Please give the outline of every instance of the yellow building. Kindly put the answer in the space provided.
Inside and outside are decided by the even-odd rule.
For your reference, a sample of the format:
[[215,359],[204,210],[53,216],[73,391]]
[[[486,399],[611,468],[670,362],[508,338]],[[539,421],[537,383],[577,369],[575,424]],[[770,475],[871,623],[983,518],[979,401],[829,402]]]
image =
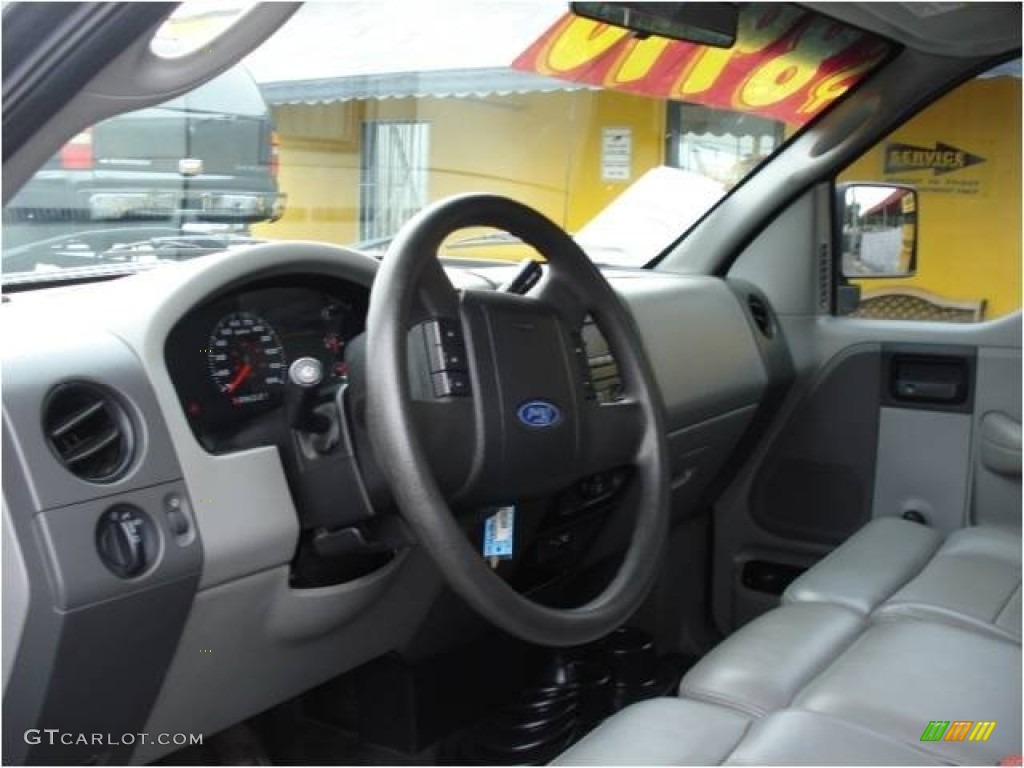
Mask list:
[[600,90],[504,68],[364,76],[321,83],[283,83],[262,86],[281,138],[280,187],[287,196],[286,214],[278,223],[256,227],[257,233],[280,238],[314,238],[342,244],[369,243],[389,237],[407,218],[431,201],[470,191],[500,193],[532,205],[570,231],[577,231],[648,170],[666,164],[696,172],[729,186],[758,158],[770,153],[783,138],[781,122],[610,90]]
[[[660,165],[678,166],[729,186],[782,142],[791,130],[778,120],[612,90],[511,69],[507,65],[537,40],[561,11],[525,1],[480,10],[495,34],[468,40],[423,4],[408,7],[421,16],[422,35],[384,42],[372,35],[387,7],[373,3],[315,6],[301,36],[331,61],[339,76],[310,81],[314,71],[287,33],[272,41],[252,65],[280,135],[280,189],[287,197],[286,213],[279,222],[254,226],[256,235],[368,245],[385,242],[409,216],[433,200],[468,191],[503,193],[536,207],[571,232],[577,231],[646,171]],[[981,305],[983,317],[997,317],[1021,305],[1021,82],[1019,72],[970,81],[903,126],[848,168],[839,181],[884,181],[912,185],[919,190],[917,272],[907,278],[859,280],[865,295],[893,289],[921,292],[945,302]],[[451,49],[450,70],[419,71],[420,52]],[[316,18],[344,12],[348,37],[336,40]],[[662,50],[666,41],[638,41],[633,58],[615,60],[655,66],[647,48]],[[602,41],[578,34],[581,62]],[[184,22],[198,27],[223,20],[211,11]],[[364,73],[351,73],[349,64],[366,59],[376,67]],[[715,72],[726,60],[709,54]]]
[[[726,113],[616,91],[598,90],[504,69],[375,76],[319,85],[321,92],[302,84],[264,87],[281,139],[280,189],[288,196],[286,214],[279,222],[256,226],[256,233],[286,239],[315,239],[344,244],[384,241],[410,216],[428,202],[466,191],[498,192],[533,205],[570,231],[578,230],[648,169],[664,164],[690,166],[705,175],[728,174],[773,149],[782,138],[782,123],[766,120],[750,135],[751,116],[744,119],[748,135],[732,135]],[[1020,306],[1020,258],[1006,259],[1006,252],[1020,253],[1021,205],[1020,88],[1019,77],[975,79],[918,116],[852,165],[843,175],[842,181],[888,181],[915,186],[919,193],[917,272],[909,278],[859,280],[865,293],[894,288],[918,290],[945,301],[982,303],[985,317],[996,317]],[[703,168],[694,165],[685,137],[728,136],[735,150]],[[628,137],[628,151],[609,178],[608,133],[612,129]],[[975,228],[963,228],[964,215],[985,226],[986,242],[978,242]]]
[[1021,79],[1010,74],[971,80],[911,120],[851,166],[843,175],[841,181],[881,181],[912,185],[918,190],[917,230],[918,234],[917,271],[911,278],[857,280],[865,294],[893,288],[922,291],[944,301],[981,303],[984,318],[999,317],[1021,306]]
[[[665,102],[629,94],[567,86],[509,70],[489,72],[429,73],[436,88],[416,77],[415,88],[439,93],[420,97],[399,92],[386,98],[346,98],[324,103],[289,103],[273,105],[274,91],[268,88],[277,130],[281,138],[280,190],[288,196],[285,216],[278,222],[256,229],[279,238],[315,238],[343,244],[388,237],[406,218],[427,203],[457,193],[476,191],[504,194],[534,206],[571,231],[582,226],[646,170],[665,162]],[[623,129],[629,140],[628,167],[615,180],[601,177],[604,129]],[[377,199],[387,204],[387,211],[374,211]],[[518,92],[502,93],[516,80]],[[475,89],[451,93],[455,87]]]

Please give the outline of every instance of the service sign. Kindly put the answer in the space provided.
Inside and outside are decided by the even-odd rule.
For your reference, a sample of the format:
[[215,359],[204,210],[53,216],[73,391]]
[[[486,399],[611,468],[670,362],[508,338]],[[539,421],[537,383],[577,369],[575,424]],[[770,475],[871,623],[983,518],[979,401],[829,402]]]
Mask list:
[[641,40],[627,30],[567,14],[517,58],[512,67],[576,82],[757,114],[798,126],[804,124],[864,76],[889,53],[889,44],[867,33],[848,28],[788,4],[751,4],[742,8],[736,45],[727,50],[651,36]]

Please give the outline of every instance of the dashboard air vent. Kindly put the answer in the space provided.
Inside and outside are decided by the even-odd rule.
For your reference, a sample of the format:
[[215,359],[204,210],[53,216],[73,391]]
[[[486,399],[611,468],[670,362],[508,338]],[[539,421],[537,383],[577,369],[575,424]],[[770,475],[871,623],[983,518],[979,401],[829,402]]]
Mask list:
[[750,294],[747,299],[752,318],[755,324],[762,334],[764,336],[769,339],[773,337],[774,331],[773,324],[769,308],[764,300],[756,294]]
[[52,392],[44,405],[43,422],[46,439],[60,462],[69,472],[86,481],[97,483],[109,482],[117,478],[127,466],[132,457],[133,437],[131,422],[123,408],[111,394],[93,385],[75,382],[61,385]]

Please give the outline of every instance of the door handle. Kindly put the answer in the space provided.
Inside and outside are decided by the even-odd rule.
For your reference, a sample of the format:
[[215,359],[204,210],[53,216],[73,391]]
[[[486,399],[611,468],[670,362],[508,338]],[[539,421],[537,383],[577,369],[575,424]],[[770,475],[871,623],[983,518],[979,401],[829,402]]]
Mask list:
[[902,378],[896,380],[896,395],[899,399],[938,402],[955,402],[959,391],[958,383],[954,381],[930,381],[919,379]]
[[981,422],[981,458],[983,466],[994,473],[1007,477],[1021,477],[1021,450],[1022,446],[1021,423],[1003,412],[994,411],[986,413]]
[[965,360],[950,357],[932,358],[912,356],[897,356],[891,360],[891,395],[896,401],[950,405],[963,403],[967,397],[968,365]]

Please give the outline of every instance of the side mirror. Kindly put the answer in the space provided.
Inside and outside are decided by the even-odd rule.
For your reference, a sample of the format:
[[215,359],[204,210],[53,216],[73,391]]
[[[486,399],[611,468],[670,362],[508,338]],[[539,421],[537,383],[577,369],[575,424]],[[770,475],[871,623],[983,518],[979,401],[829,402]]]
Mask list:
[[854,279],[908,277],[916,273],[918,197],[916,189],[906,185],[856,182],[836,185],[836,220],[838,224],[838,243],[843,277]]

